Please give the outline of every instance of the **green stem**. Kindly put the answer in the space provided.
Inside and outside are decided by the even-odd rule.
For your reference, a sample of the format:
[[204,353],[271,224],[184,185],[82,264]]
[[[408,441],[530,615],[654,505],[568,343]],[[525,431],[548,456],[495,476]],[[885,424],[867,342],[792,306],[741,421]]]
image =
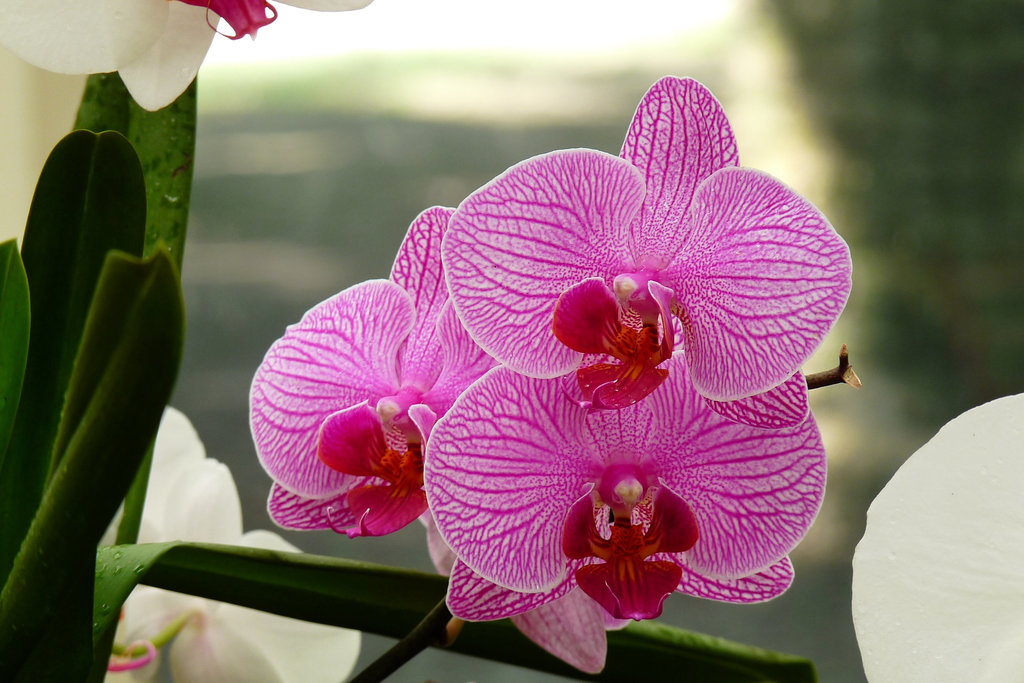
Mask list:
[[426,648],[444,641],[446,634],[446,626],[452,615],[448,609],[445,600],[441,600],[410,633],[352,679],[350,683],[376,683],[383,680]]
[[[181,630],[188,621],[200,613],[198,610],[190,610],[183,613],[176,618],[152,638],[148,640],[155,648],[160,649],[167,645]],[[138,645],[129,651],[130,645],[121,645],[115,643],[112,647],[112,654],[123,657],[128,656],[133,658],[144,655],[147,651],[144,646]]]

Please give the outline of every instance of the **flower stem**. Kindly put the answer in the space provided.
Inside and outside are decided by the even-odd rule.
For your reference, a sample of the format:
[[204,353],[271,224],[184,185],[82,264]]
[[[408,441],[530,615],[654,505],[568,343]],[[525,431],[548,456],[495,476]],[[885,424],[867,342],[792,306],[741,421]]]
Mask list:
[[805,375],[808,389],[814,389],[841,383],[845,383],[855,388],[861,388],[861,382],[849,361],[847,345],[842,344],[837,367],[826,371]]
[[452,616],[447,607],[446,602],[442,599],[411,632],[352,679],[349,683],[376,683],[383,680],[430,645],[447,644],[447,625]]

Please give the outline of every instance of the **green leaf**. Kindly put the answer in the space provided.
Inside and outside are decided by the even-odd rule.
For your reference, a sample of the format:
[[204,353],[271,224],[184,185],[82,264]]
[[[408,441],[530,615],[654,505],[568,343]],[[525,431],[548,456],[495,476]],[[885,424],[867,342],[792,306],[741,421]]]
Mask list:
[[0,346],[0,472],[3,468],[3,463],[20,398],[28,350],[30,322],[30,304],[27,278],[18,250],[16,241],[12,239],[0,245],[0,328],[3,332],[3,340]]
[[[108,257],[97,287],[68,392],[55,447],[62,457],[0,596],[0,680],[33,680],[32,671],[25,668],[33,648],[50,647],[52,652],[78,645],[67,641],[70,633],[86,644],[85,651],[91,651],[93,628],[88,606],[83,612],[61,600],[69,584],[88,578],[85,590],[92,588],[96,545],[114,514],[155,434],[177,373],[183,342],[184,310],[177,270],[166,252],[160,251],[146,261],[114,252]],[[73,680],[84,663],[70,658],[66,661],[67,673],[58,680]],[[63,634],[64,642],[44,643],[47,632]],[[54,626],[62,622],[70,623],[72,627]]]
[[22,394],[9,446],[0,473],[0,580],[6,577],[56,464],[53,446],[73,364],[99,274],[108,250],[117,249],[141,256],[145,222],[145,191],[139,162],[130,144],[120,134],[78,131],[65,137],[55,148],[43,168],[32,203],[22,246],[22,256],[31,294],[31,320],[30,343]]
[[[333,558],[239,547],[175,542],[102,548],[98,550],[94,620],[101,625],[117,618],[118,608],[137,582],[315,622],[346,627],[397,638],[405,636],[446,593],[447,581],[445,577]],[[467,624],[450,650],[585,680],[637,680],[647,674],[664,679],[745,683],[775,681],[779,683],[813,683],[817,677],[809,661],[655,623],[636,624],[618,632],[609,632],[608,662],[603,673],[593,676],[583,674],[531,644],[508,620]]]

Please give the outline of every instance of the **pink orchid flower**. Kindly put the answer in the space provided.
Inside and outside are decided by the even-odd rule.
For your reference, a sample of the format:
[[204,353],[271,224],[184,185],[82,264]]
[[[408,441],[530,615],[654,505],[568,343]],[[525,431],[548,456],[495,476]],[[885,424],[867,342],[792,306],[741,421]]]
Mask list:
[[[849,249],[819,210],[779,181],[762,172],[740,167],[732,131],[719,103],[706,88],[694,80],[665,77],[654,85],[641,100],[619,157],[588,149],[555,151],[521,162],[468,197],[458,208],[443,245],[443,258],[455,310],[474,339],[490,354],[519,373],[544,379],[576,371],[580,387],[593,407],[620,408],[640,400],[666,380],[665,367],[674,347],[670,317],[677,317],[690,376],[700,395],[717,402],[755,397],[778,387],[785,396],[756,399],[750,423],[760,426],[793,421],[773,414],[763,423],[757,415],[769,405],[787,406],[801,420],[807,415],[798,371],[833,325],[844,306],[852,284]],[[585,354],[609,360],[578,369]]]
[[768,599],[784,590],[793,578],[787,555],[803,537],[819,509],[825,486],[825,454],[814,419],[780,430],[757,429],[728,420],[709,408],[688,379],[686,365],[678,354],[665,363],[670,377],[643,402],[615,411],[588,411],[565,398],[559,381],[524,377],[506,368],[495,369],[469,388],[432,432],[424,473],[427,498],[439,532],[464,564],[485,579],[507,589],[556,597],[575,585],[617,619],[644,619],[659,616],[665,597],[676,590],[701,597],[738,602]]
[[[272,22],[278,13],[266,0],[102,0],[79,2],[71,0],[0,0],[0,43],[20,57],[36,66],[59,73],[82,74],[117,71],[137,103],[146,109],[157,110],[169,104],[182,93],[196,75],[215,35],[218,18],[224,18],[233,32],[230,38],[254,37],[260,28]],[[372,0],[280,0],[285,4],[319,11],[342,11],[360,9]]]
[[453,209],[434,207],[417,216],[400,248],[389,280],[374,280],[355,285],[314,307],[271,346],[255,375],[250,396],[251,427],[259,459],[274,481],[268,507],[273,520],[284,527],[304,529],[332,528],[352,536],[390,534],[423,514],[427,506],[422,487],[422,447],[436,418],[445,413],[465,387],[486,372],[495,362],[471,341],[451,309],[441,268],[440,243]]

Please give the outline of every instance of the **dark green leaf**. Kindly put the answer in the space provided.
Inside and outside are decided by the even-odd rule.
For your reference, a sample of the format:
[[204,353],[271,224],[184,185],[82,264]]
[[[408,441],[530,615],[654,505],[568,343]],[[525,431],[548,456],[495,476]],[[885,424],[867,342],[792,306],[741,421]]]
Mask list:
[[20,398],[28,350],[30,321],[30,305],[27,279],[15,239],[0,244],[0,327],[3,336],[0,345],[0,473],[3,469],[3,463]]
[[[237,604],[305,620],[351,628],[397,638],[409,632],[446,593],[447,580],[439,576],[339,559],[248,548],[174,542],[168,543],[100,548],[97,558],[97,582],[94,617],[99,624],[116,618],[117,610],[136,582]],[[808,661],[654,623],[635,624],[622,631],[609,633],[608,661],[604,672],[595,676],[583,674],[531,644],[506,620],[498,622],[467,624],[450,650],[585,680],[625,681],[643,679],[646,672],[664,672],[663,678],[722,683],[813,683],[816,679],[813,665]]]
[[[166,252],[160,251],[146,261],[115,253],[110,255],[101,275],[69,389],[55,448],[63,455],[0,597],[0,680],[11,680],[24,673],[25,659],[47,631],[56,632],[51,622],[65,620],[87,625],[82,637],[91,642],[90,613],[81,614],[60,600],[68,583],[78,581],[87,572],[91,588],[96,545],[126,492],[145,453],[153,439],[176,376],[183,340],[184,311],[177,271]],[[68,672],[79,671],[82,663],[68,659]],[[53,649],[62,649],[75,644],[51,642]]]
[[100,269],[111,248],[141,256],[144,236],[145,194],[140,166],[131,145],[119,134],[78,131],[64,138],[55,148],[44,167],[32,203],[22,247],[22,256],[31,294],[31,322],[30,345],[21,400],[0,479],[0,580],[7,574],[55,466],[53,446],[73,364]]

